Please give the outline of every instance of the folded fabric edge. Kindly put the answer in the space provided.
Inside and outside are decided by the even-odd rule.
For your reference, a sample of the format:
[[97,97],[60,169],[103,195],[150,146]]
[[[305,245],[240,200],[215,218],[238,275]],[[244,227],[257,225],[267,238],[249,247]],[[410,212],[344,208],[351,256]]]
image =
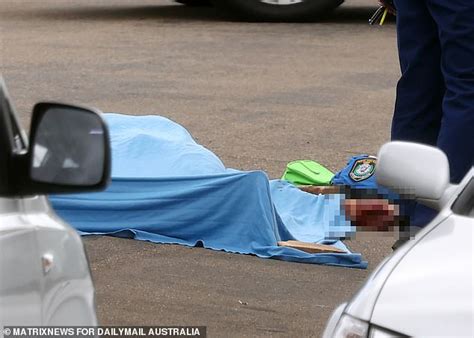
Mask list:
[[[250,255],[262,258],[268,258],[291,262],[310,264],[318,264],[322,265],[366,269],[368,265],[368,261],[363,261],[361,253],[353,253],[349,252],[345,253],[316,253],[312,254],[299,250],[287,247],[274,246],[268,247],[276,253],[268,255],[247,251],[240,250],[240,251],[227,248],[214,247],[206,244],[204,240],[197,240],[193,243],[175,238],[159,235],[160,236],[153,235],[154,239],[147,235],[149,234],[138,230],[126,229],[121,229],[110,233],[96,232],[89,233],[77,230],[81,236],[87,236],[98,235],[129,239],[141,240],[153,243],[177,245],[182,245],[190,247],[202,247],[206,249],[210,249],[216,251],[223,251],[229,253]],[[158,239],[155,237],[163,237],[163,240]],[[260,248],[265,250],[265,247]]]

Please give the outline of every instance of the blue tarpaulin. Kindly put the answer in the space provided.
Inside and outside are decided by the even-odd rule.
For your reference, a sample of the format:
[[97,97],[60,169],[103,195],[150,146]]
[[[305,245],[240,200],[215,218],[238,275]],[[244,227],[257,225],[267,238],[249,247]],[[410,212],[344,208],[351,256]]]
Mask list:
[[[111,134],[112,150],[112,182],[105,192],[49,197],[57,213],[75,227],[82,234],[107,234],[160,243],[171,243],[193,246],[200,245],[212,249],[291,261],[361,268],[368,266],[359,253],[351,253],[341,241],[326,239],[335,234],[343,234],[352,230],[341,211],[341,195],[316,196],[301,191],[287,182],[278,180],[270,181],[263,171],[246,172],[227,169],[213,153],[195,142],[189,133],[181,126],[163,117],[155,116],[142,116],[138,117],[115,114],[105,114]],[[311,254],[295,249],[277,246],[277,241],[294,240],[331,244],[348,252],[344,254]]]

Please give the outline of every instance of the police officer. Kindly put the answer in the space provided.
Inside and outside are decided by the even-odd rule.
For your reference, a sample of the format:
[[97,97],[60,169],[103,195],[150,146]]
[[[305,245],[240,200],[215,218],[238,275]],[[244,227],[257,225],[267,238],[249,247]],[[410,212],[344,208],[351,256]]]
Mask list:
[[437,146],[447,154],[450,163],[451,181],[457,184],[474,164],[474,0],[395,0],[395,8],[390,6],[390,0],[383,0],[380,2],[394,12],[396,7],[399,57],[402,74],[397,86],[397,95],[391,133],[392,140],[405,140]]

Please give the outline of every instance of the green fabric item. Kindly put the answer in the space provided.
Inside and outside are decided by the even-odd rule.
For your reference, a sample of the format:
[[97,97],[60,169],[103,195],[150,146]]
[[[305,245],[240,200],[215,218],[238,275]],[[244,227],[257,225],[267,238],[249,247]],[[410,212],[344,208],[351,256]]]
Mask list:
[[322,165],[314,161],[310,160],[296,160],[298,161],[293,161],[287,164],[287,167],[283,175],[282,179],[290,182],[296,185],[330,185],[331,180],[335,174],[329,170]]

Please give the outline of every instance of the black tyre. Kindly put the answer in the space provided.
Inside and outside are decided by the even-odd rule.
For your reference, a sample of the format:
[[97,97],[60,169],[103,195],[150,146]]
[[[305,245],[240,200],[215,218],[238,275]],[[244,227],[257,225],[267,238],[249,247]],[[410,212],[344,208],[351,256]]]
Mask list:
[[241,19],[248,21],[306,21],[321,18],[327,13],[340,5],[345,0],[210,0],[217,6],[225,10],[232,15],[236,15]]

